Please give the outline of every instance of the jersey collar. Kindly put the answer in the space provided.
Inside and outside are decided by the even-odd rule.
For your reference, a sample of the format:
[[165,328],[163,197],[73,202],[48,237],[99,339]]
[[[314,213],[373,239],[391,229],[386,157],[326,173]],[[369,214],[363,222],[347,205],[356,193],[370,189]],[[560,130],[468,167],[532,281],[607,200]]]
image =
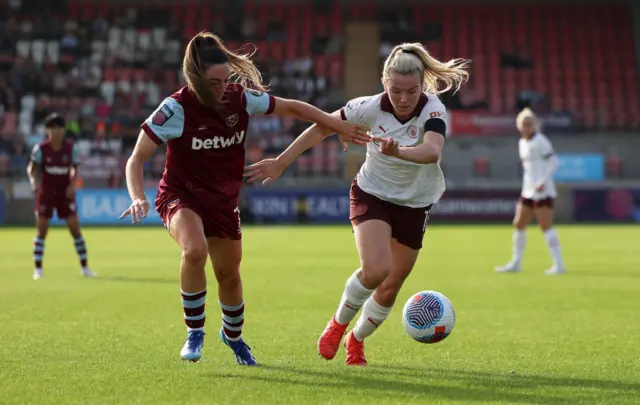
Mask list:
[[396,116],[393,111],[393,107],[389,98],[388,93],[384,92],[381,99],[381,110],[388,113],[392,114],[401,124],[404,124],[410,120],[415,117],[419,117],[424,107],[428,103],[428,98],[425,93],[421,93],[418,103],[411,116],[405,119],[401,119]]

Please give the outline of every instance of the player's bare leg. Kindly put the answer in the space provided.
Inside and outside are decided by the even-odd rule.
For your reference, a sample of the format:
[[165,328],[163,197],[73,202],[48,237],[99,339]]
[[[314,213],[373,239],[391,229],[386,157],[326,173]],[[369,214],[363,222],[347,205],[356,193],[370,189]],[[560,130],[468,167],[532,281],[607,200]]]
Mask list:
[[391,237],[391,228],[389,224],[381,220],[371,219],[354,227],[355,239],[361,262],[361,268],[355,271],[347,281],[341,300],[335,315],[329,322],[318,341],[318,350],[320,355],[328,360],[333,359],[339,348],[340,343],[348,325],[376,288],[381,284],[391,271],[392,266]]
[[49,218],[41,215],[36,215],[36,235],[33,241],[33,245],[32,249],[33,253],[34,266],[33,279],[38,280],[43,277],[43,270],[42,266],[45,246],[45,240],[48,233],[49,225]]
[[206,280],[205,267],[207,259],[208,247],[201,218],[195,212],[183,207],[172,216],[169,227],[171,235],[182,249],[182,256],[180,268],[180,280],[182,303],[184,311],[184,317],[188,333],[187,339],[180,353],[182,360],[199,361],[202,355],[202,350],[204,342],[204,338],[206,287]]
[[534,213],[537,221],[544,235],[553,263],[552,267],[544,273],[548,275],[553,275],[562,274],[566,271],[564,264],[558,235],[553,227],[553,208],[544,206],[545,207],[534,207]]
[[256,365],[257,362],[249,347],[242,338],[242,332],[244,321],[244,307],[242,283],[240,275],[240,265],[242,257],[242,241],[212,237],[208,238],[209,253],[218,285],[218,295],[222,313],[222,326],[219,333],[220,340],[233,350],[237,363],[241,365]]
[[360,316],[354,328],[345,339],[345,347],[347,351],[346,365],[366,365],[367,363],[364,353],[364,339],[372,335],[375,331],[387,318],[392,309],[402,285],[411,272],[418,257],[419,250],[412,249],[392,239],[391,243],[392,257],[393,262],[391,271],[382,283],[365,303]]
[[512,241],[513,245],[512,250],[512,256],[510,261],[506,264],[495,268],[496,272],[502,272],[506,273],[511,272],[519,272],[521,269],[521,265],[522,259],[526,245],[526,229],[527,227],[534,217],[533,208],[523,204],[522,202],[518,202],[515,215],[513,221],[514,231]]
[[219,333],[220,340],[226,345],[230,347],[236,357],[236,363],[245,366],[254,366],[258,364],[249,347],[242,338],[242,328],[244,324],[244,301],[242,295],[242,280],[240,276],[240,263],[242,259],[242,241],[211,237],[207,239],[209,247],[209,255],[213,264],[213,271],[218,282],[218,297],[222,314],[222,326]]
[[68,228],[74,240],[74,245],[80,261],[82,273],[83,277],[95,277],[96,275],[88,266],[88,255],[86,245],[86,243],[82,234],[79,222],[77,215],[70,215],[65,219],[67,223]]

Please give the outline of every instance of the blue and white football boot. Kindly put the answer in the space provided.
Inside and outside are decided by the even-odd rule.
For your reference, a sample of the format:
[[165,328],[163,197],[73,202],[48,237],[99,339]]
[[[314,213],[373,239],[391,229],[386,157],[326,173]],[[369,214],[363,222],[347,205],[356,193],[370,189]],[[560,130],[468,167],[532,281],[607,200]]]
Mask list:
[[180,353],[181,359],[188,361],[197,362],[201,359],[205,333],[202,331],[189,331],[187,339]]
[[256,360],[251,351],[250,347],[241,339],[237,341],[232,341],[228,340],[224,333],[223,329],[221,328],[219,333],[219,337],[222,342],[226,345],[231,348],[235,355],[237,363],[240,365],[254,366],[258,364]]

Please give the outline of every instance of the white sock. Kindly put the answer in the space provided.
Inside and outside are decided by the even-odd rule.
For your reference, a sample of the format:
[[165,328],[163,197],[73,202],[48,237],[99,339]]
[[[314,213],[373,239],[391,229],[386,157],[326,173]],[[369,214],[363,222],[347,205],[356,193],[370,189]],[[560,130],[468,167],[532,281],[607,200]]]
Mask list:
[[554,266],[558,268],[564,268],[561,251],[559,239],[557,234],[553,228],[549,228],[544,232],[544,236],[547,243],[547,245],[552,257]]
[[340,325],[348,324],[355,316],[358,311],[369,297],[370,297],[374,290],[370,290],[364,287],[356,275],[361,270],[356,270],[347,281],[345,287],[339,306],[336,312],[335,319]]
[[513,234],[512,240],[513,242],[512,261],[519,264],[521,263],[527,240],[526,235],[526,231],[516,229]]
[[385,307],[376,302],[374,298],[370,297],[364,304],[363,311],[353,330],[354,335],[357,340],[361,342],[366,338],[373,334],[378,327],[386,320],[392,308],[393,307]]

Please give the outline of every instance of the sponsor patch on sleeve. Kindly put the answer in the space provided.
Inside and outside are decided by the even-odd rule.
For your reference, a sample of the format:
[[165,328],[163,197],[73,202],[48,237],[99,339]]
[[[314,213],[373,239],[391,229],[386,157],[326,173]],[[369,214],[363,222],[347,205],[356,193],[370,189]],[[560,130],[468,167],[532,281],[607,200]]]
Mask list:
[[152,123],[157,126],[162,126],[174,115],[174,111],[166,103],[157,110],[152,119]]

